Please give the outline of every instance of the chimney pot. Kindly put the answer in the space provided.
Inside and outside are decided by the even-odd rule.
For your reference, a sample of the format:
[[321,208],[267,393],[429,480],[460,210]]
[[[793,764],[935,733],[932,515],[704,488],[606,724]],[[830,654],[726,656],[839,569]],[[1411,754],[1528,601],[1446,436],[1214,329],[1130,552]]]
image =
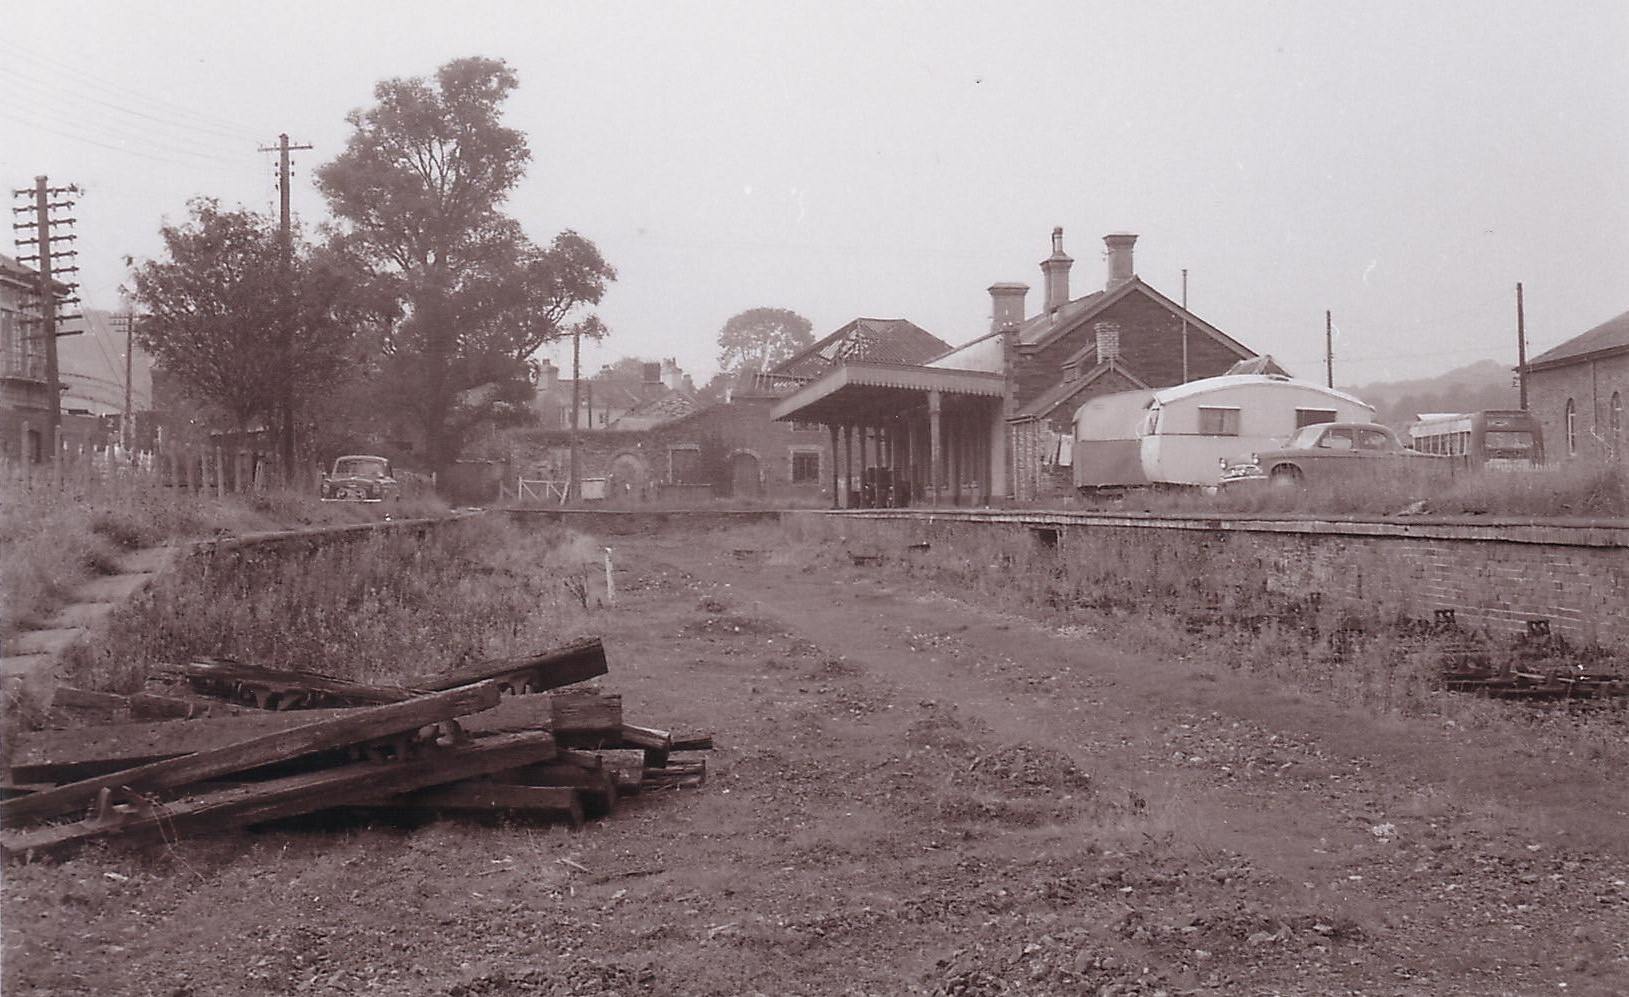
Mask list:
[[1138,236],[1130,233],[1112,233],[1103,237],[1107,248],[1108,270],[1106,289],[1111,291],[1121,285],[1130,281],[1135,275],[1133,249]]
[[1043,273],[1045,293],[1045,312],[1052,313],[1069,301],[1069,273],[1073,260],[1064,252],[1062,244],[1063,230],[1061,226],[1054,228],[1052,235],[1053,250],[1051,256],[1040,264]]

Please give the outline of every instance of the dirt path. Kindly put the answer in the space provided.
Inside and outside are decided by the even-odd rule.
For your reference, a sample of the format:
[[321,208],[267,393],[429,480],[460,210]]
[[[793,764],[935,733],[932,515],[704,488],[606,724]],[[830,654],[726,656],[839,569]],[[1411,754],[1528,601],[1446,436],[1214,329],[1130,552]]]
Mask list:
[[606,687],[623,693],[630,720],[718,732],[706,788],[639,798],[581,833],[441,824],[417,831],[276,832],[183,845],[158,860],[94,853],[60,867],[11,870],[5,887],[6,993],[736,994],[1612,994],[1629,992],[1629,869],[1621,850],[1626,788],[1600,785],[1585,760],[1513,753],[1503,734],[1370,719],[1194,664],[1141,657],[1082,630],[1060,632],[908,586],[893,568],[816,569],[798,555],[734,554],[747,539],[708,535],[617,539],[619,602],[597,621],[613,657]]

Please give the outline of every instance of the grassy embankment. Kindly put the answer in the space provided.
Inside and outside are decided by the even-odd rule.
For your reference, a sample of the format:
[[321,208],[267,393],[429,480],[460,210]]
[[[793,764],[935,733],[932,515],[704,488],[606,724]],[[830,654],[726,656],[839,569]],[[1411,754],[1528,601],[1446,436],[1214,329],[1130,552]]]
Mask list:
[[190,559],[118,616],[106,637],[70,652],[64,680],[88,688],[124,692],[138,691],[158,663],[224,656],[263,666],[309,670],[366,682],[387,683],[481,659],[543,649],[570,639],[603,596],[603,552],[586,539],[557,527],[520,531],[495,518],[475,518],[433,528],[423,539],[405,534],[377,535],[294,553],[253,549]]
[[277,490],[223,498],[185,493],[143,478],[131,481],[75,482],[59,487],[37,484],[32,489],[12,480],[0,484],[0,637],[40,625],[83,581],[118,571],[118,556],[130,550],[223,535],[328,523],[364,522],[390,515],[395,518],[441,515],[447,507],[435,498],[408,499],[389,507],[320,502],[307,495]]

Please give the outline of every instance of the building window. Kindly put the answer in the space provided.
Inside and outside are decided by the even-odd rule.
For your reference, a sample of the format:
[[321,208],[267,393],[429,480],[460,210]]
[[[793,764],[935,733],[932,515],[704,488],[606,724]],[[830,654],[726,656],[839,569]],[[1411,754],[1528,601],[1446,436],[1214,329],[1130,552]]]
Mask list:
[[791,424],[792,431],[805,432],[814,432],[823,430],[825,428],[822,423],[793,421]]
[[1298,430],[1310,425],[1336,422],[1337,414],[1336,410],[1322,409],[1309,409],[1297,408],[1296,413],[1296,429]]
[[669,452],[669,481],[674,484],[706,484],[702,477],[700,446],[692,445],[670,447]]
[[1199,434],[1209,436],[1238,436],[1240,432],[1240,410],[1235,407],[1199,407]]
[[791,482],[796,483],[815,483],[819,481],[820,473],[820,451],[794,451],[791,456]]
[[1568,398],[1565,404],[1564,413],[1564,427],[1568,456],[1575,456],[1577,452],[1577,414],[1574,399]]

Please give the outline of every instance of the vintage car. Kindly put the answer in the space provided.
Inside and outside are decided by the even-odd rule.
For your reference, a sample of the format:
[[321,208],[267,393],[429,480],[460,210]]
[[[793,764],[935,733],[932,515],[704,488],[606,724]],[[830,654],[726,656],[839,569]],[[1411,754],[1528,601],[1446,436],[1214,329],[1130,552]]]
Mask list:
[[370,455],[347,455],[336,458],[331,473],[324,473],[321,484],[321,501],[385,502],[400,499],[400,486],[393,474],[389,460],[383,457]]
[[1419,471],[1449,473],[1450,469],[1446,459],[1405,448],[1389,428],[1379,424],[1338,422],[1309,425],[1300,430],[1281,448],[1258,451],[1233,461],[1223,460],[1222,485],[1264,481],[1284,485],[1298,485],[1306,482],[1344,479],[1360,476],[1380,478]]

